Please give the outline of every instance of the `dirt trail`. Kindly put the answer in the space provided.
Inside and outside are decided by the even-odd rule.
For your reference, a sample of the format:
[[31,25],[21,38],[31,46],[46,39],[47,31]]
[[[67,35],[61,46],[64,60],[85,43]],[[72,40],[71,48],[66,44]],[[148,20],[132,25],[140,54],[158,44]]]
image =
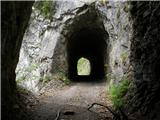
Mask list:
[[100,112],[104,112],[105,109],[101,107],[94,107],[92,108],[92,112],[88,111],[87,109],[91,104],[96,102],[101,104],[110,106],[111,104],[107,97],[106,88],[106,83],[104,82],[99,83],[95,82],[84,82],[80,83],[76,82],[78,83],[73,83],[69,86],[66,86],[59,90],[53,90],[44,94],[39,98],[40,100],[39,104],[38,104],[35,106],[33,111],[34,115],[34,120],[55,120],[56,117],[59,113],[59,117],[58,120],[103,120],[104,118],[111,117],[111,114],[108,112],[104,114],[103,113],[99,114]]

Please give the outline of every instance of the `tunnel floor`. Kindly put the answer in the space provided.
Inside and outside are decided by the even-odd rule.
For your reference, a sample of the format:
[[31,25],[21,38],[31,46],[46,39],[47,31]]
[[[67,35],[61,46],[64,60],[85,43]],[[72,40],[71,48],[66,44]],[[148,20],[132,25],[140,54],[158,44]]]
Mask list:
[[[92,112],[88,111],[88,107],[95,102],[100,103],[104,105],[111,106],[111,103],[106,93],[106,82],[96,83],[98,82],[85,82],[81,83],[79,82],[75,82],[71,84],[71,85],[63,87],[57,90],[58,89],[50,89],[43,94],[39,97],[40,102],[33,107],[32,115],[31,116],[33,120],[58,120],[54,118],[56,118],[57,114],[59,114],[59,119],[68,120],[105,120],[106,117],[111,118],[107,120],[109,120],[113,117],[111,113],[109,112],[108,111],[106,115],[106,111],[107,110],[102,107],[94,107]],[[71,115],[66,115],[64,114],[68,111],[73,112],[73,114]],[[100,113],[105,111],[105,113],[105,114]]]

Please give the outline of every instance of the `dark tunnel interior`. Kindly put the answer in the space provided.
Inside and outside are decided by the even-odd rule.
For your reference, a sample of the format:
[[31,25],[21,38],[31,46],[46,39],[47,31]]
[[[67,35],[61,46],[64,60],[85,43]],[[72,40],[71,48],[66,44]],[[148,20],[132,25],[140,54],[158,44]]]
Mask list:
[[[69,40],[68,41],[67,45],[68,61],[68,75],[69,79],[74,80],[82,80],[80,79],[87,80],[102,80],[105,74],[104,63],[105,65],[105,57],[106,43],[104,37],[104,31],[100,30],[102,29],[92,28],[84,28],[72,34]],[[78,75],[77,70],[77,64],[78,60],[82,57],[86,58],[90,61],[91,69],[90,75]]]

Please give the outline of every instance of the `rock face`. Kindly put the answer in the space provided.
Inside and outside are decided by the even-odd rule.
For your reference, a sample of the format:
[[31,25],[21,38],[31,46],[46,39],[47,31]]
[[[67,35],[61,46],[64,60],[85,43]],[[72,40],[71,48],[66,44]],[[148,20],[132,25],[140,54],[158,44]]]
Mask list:
[[[87,3],[78,1],[58,1],[54,3],[55,11],[51,18],[53,19],[44,19],[45,16],[41,15],[38,10],[33,10],[32,16],[30,20],[30,26],[27,30],[23,39],[23,37],[31,12],[33,2],[6,2],[2,1],[2,46],[1,44],[2,65],[2,119],[12,120],[14,119],[19,120],[15,117],[17,108],[15,105],[17,98],[15,76],[16,78],[15,71],[17,63],[18,63],[17,71],[17,81],[21,85],[36,93],[40,88],[39,82],[48,75],[53,75],[59,72],[70,75],[69,70],[69,66],[75,64],[77,58],[89,55],[93,57],[93,53],[97,53],[94,57],[89,59],[93,65],[92,67],[96,66],[94,60],[97,62],[97,58],[103,61],[103,70],[99,73],[111,74],[111,82],[117,83],[122,80],[122,78],[128,70],[131,62],[134,75],[133,78],[134,89],[133,94],[128,100],[129,104],[126,110],[134,112],[140,111],[140,115],[145,114],[145,120],[160,120],[159,109],[160,99],[159,95],[160,85],[160,77],[159,73],[160,69],[160,39],[160,23],[158,18],[160,17],[160,2],[131,2],[131,4],[127,2],[114,2],[110,1],[105,3],[105,4],[98,1],[96,2]],[[75,53],[71,50],[80,50],[78,45],[82,46],[86,44],[90,50],[95,50],[86,54],[82,54],[83,52],[78,53],[79,56],[71,60]],[[79,44],[81,37],[86,39],[87,34],[91,35],[87,44],[85,40]],[[18,62],[20,46],[21,48],[19,63]],[[76,48],[72,47],[77,44]],[[90,41],[94,38],[94,42]],[[98,61],[99,65],[102,63]],[[96,71],[94,68],[93,73]]]
[[[87,57],[92,62],[90,66],[97,68],[97,72],[93,69],[91,73],[96,73],[100,71],[96,76],[104,76],[110,74],[112,77],[111,82],[119,82],[124,75],[129,65],[129,61],[128,57],[130,53],[130,47],[131,31],[132,33],[129,11],[129,4],[126,2],[113,2],[111,1],[104,3],[98,1],[94,2],[68,1],[58,1],[50,4],[54,4],[55,10],[54,14],[52,14],[52,20],[44,19],[44,16],[36,9],[33,10],[31,19],[30,20],[30,26],[27,30],[24,37],[21,49],[19,63],[17,69],[17,79],[21,85],[28,88],[32,91],[36,93],[40,89],[39,85],[39,81],[43,79],[46,75],[53,75],[58,72],[62,72],[69,76],[74,77],[74,75],[70,75],[70,73],[76,73],[77,60],[81,57]],[[85,50],[85,44],[87,49],[91,49],[92,52],[88,52],[88,55],[83,53],[71,52],[76,50],[73,46],[77,46],[75,45],[82,46]],[[84,43],[78,42],[78,39],[84,39],[88,39],[89,42],[84,41]],[[90,38],[86,38],[85,34],[90,34],[96,37]],[[94,43],[92,39],[96,38],[97,42]],[[97,59],[101,59],[102,62],[98,62]],[[100,70],[98,70],[97,66],[101,66]],[[80,52],[81,47],[76,49]],[[80,36],[84,36],[83,38],[80,38]],[[73,60],[73,56],[76,56]],[[74,68],[69,66],[75,66]],[[103,63],[102,65],[99,63]],[[99,55],[102,54],[102,56]]]
[[133,110],[139,110],[146,116],[145,120],[156,120],[160,119],[159,111],[160,111],[159,107],[157,106],[160,106],[160,96],[158,95],[160,90],[160,73],[159,75],[160,67],[160,36],[160,24],[159,20],[160,14],[160,2],[133,2],[132,5],[131,13],[133,21],[133,37],[131,41],[131,62],[133,66],[134,71],[135,69],[134,75],[135,93],[133,98],[132,99],[132,105],[131,109],[136,108]]
[[31,12],[31,9],[33,2],[7,2],[3,1],[1,5],[2,5],[2,17],[2,29],[1,34],[2,32],[1,52],[2,63],[1,65],[2,71],[1,76],[2,74],[1,81],[2,97],[1,101],[2,113],[2,119],[7,120],[18,120],[18,118],[16,118],[17,110],[18,109],[14,108],[14,104],[16,104],[17,100],[16,86],[15,77],[16,77],[15,72],[16,66],[18,62],[20,48],[25,30],[27,28],[27,24],[28,24]]
[[105,28],[109,35],[109,38],[107,43],[108,45],[108,50],[107,48],[108,54],[108,64],[109,70],[107,74],[111,74],[111,84],[113,79],[114,81],[112,82],[118,83],[122,78],[128,70],[129,66],[130,45],[130,41],[132,33],[132,21],[130,18],[129,10],[130,8],[130,4],[126,2],[107,2],[109,3],[104,6],[99,6],[100,13],[103,17],[103,21]]

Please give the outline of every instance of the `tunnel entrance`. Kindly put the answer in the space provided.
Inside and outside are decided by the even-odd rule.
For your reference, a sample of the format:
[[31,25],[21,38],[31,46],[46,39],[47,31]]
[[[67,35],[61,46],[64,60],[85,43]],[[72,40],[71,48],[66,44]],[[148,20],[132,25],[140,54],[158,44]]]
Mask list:
[[[83,28],[73,33],[69,39],[67,44],[68,62],[68,75],[69,79],[74,80],[102,80],[105,74],[104,63],[105,65],[105,57],[106,43],[104,37],[104,32],[102,29],[98,28]],[[77,68],[77,64],[78,60],[82,57],[86,58],[89,60],[90,64],[90,69],[91,67],[90,74],[88,75],[78,75]]]

